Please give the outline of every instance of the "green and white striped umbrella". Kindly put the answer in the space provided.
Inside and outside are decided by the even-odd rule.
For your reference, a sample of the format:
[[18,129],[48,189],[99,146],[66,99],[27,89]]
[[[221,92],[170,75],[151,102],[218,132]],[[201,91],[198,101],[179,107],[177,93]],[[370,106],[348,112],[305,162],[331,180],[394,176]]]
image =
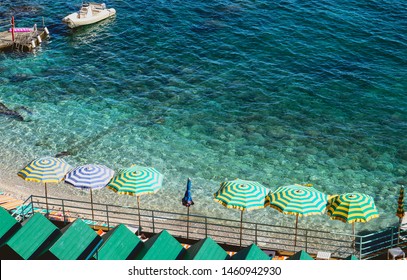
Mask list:
[[37,182],[44,183],[45,189],[45,193],[47,214],[48,216],[48,206],[47,187],[47,183],[57,183],[63,180],[65,175],[72,167],[61,158],[45,157],[31,161],[26,167],[17,173],[17,175],[27,181],[32,181]]
[[151,167],[146,167],[134,165],[129,168],[119,170],[118,174],[113,178],[107,186],[110,189],[119,194],[124,194],[133,196],[137,196],[138,211],[139,219],[139,233],[141,233],[140,208],[140,196],[146,194],[154,194],[162,187],[163,175],[155,169]]
[[326,207],[327,199],[327,195],[319,191],[312,187],[308,187],[299,185],[280,186],[276,191],[269,193],[266,197],[266,205],[271,207],[277,210],[282,213],[292,215],[300,216],[304,216],[315,215],[324,213]]
[[219,203],[228,208],[232,208],[241,210],[240,242],[240,247],[242,242],[242,233],[243,213],[245,210],[248,211],[256,209],[264,208],[265,204],[265,197],[270,190],[258,182],[238,179],[237,180],[222,182],[220,188],[214,195],[214,200]]
[[293,185],[279,187],[276,191],[269,193],[266,197],[266,205],[277,210],[282,213],[296,216],[295,231],[295,239],[294,246],[296,246],[297,236],[298,220],[299,216],[305,216],[322,214],[325,210],[327,201],[327,195],[309,186]]
[[359,193],[347,193],[345,194],[333,196],[329,199],[327,207],[327,213],[330,218],[334,220],[339,220],[345,223],[367,222],[372,219],[379,217],[374,201],[372,197],[368,195]]
[[[372,219],[379,217],[379,215],[372,197],[368,195],[359,193],[347,193],[345,194],[332,196],[328,201],[327,208],[327,213],[330,218],[334,220],[339,220],[345,223],[352,223],[353,234],[355,237],[355,222],[367,222]],[[353,241],[353,247],[355,247],[355,238]]]

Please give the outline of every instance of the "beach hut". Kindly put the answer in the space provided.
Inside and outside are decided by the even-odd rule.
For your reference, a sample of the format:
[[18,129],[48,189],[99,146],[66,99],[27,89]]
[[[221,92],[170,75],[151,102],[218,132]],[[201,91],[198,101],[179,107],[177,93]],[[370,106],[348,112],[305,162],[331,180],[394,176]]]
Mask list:
[[136,259],[139,260],[174,260],[181,259],[185,251],[184,247],[171,235],[165,230],[155,235],[146,241],[143,245],[140,252],[137,254]]
[[70,260],[86,260],[91,258],[102,242],[102,238],[92,229],[84,222],[80,219],[77,219],[73,222],[66,226],[61,230],[62,236],[50,247],[48,252],[43,257],[49,259]]
[[201,240],[196,243],[186,250],[186,252],[183,258],[185,260],[225,260],[229,258],[229,256],[225,250],[209,237]]
[[0,208],[0,247],[6,242],[21,228],[21,224],[14,219],[6,210],[1,207]]
[[94,254],[94,258],[98,260],[123,260],[134,259],[136,255],[141,249],[142,245],[142,241],[132,232],[124,225],[120,224],[102,236],[104,242],[98,251]]
[[288,260],[313,260],[315,259],[311,257],[308,253],[303,250],[300,251],[296,253],[292,256],[287,259]]
[[54,244],[61,235],[61,231],[40,213],[37,213],[22,223],[22,227],[0,248],[0,259],[21,259],[30,260],[39,258]]
[[360,260],[354,255],[349,255],[349,256],[344,259],[346,260]]
[[233,255],[231,259],[234,260],[270,260],[270,257],[254,244],[253,244],[241,250],[234,255]]

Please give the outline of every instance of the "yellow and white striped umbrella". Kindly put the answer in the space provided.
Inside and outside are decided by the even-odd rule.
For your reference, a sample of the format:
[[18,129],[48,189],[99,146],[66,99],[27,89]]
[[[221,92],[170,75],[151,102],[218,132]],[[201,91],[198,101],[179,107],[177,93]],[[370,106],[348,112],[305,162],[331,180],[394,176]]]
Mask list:
[[45,189],[45,193],[47,214],[48,216],[48,204],[47,187],[47,183],[57,183],[63,180],[66,173],[73,168],[61,158],[43,157],[32,161],[25,167],[17,173],[17,175],[27,181],[30,181],[44,183]]
[[219,203],[228,208],[232,208],[241,210],[240,233],[240,248],[242,243],[242,235],[243,213],[245,210],[248,211],[261,208],[264,208],[265,202],[265,196],[270,190],[258,182],[238,179],[232,181],[228,181],[221,183],[220,188],[214,195],[214,200]]
[[[355,236],[355,224],[358,222],[367,222],[372,219],[379,217],[379,215],[372,197],[368,195],[354,192],[355,193],[349,193],[338,195],[333,196],[328,200],[327,209],[327,213],[330,218],[334,220],[339,220],[345,223],[351,223],[352,225],[353,235]],[[355,247],[355,237],[352,244],[354,248]]]
[[334,220],[339,220],[345,223],[366,222],[374,218],[379,217],[374,201],[372,197],[368,195],[359,193],[348,193],[340,195],[334,196],[329,199],[327,207],[327,213],[330,218]]
[[298,220],[299,216],[305,216],[322,214],[325,210],[327,201],[327,195],[310,186],[293,185],[279,187],[276,191],[269,193],[266,197],[266,206],[273,208],[284,214],[292,215],[296,215],[294,247],[296,246],[297,238]]

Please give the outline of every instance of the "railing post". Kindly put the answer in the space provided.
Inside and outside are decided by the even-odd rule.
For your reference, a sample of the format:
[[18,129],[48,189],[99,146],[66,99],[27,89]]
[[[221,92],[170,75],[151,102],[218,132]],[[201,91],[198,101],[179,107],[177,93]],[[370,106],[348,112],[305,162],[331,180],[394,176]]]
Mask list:
[[153,235],[155,233],[155,229],[154,216],[154,211],[152,211],[152,221]]
[[106,219],[108,228],[108,232],[110,230],[109,217],[109,213],[108,206],[106,203]]
[[64,225],[66,225],[66,218],[64,206],[64,201],[65,200],[61,199],[62,209],[62,214],[64,221]]
[[207,225],[207,217],[205,217],[205,237],[207,237],[208,230]]
[[257,245],[258,242],[256,241],[258,241],[257,236],[257,222],[255,225],[255,244]]
[[359,247],[359,258],[361,261],[362,257],[363,243],[363,238],[361,235],[359,238],[359,244],[360,242]]
[[391,247],[393,247],[394,243],[393,245],[394,240],[393,242],[394,238],[394,227],[392,227],[391,230]]
[[308,239],[307,238],[308,234],[308,230],[306,228],[305,233],[305,249],[306,253],[308,250],[307,251],[308,244],[307,243]]
[[34,210],[33,197],[34,196],[30,195],[31,207],[31,214],[34,215]]

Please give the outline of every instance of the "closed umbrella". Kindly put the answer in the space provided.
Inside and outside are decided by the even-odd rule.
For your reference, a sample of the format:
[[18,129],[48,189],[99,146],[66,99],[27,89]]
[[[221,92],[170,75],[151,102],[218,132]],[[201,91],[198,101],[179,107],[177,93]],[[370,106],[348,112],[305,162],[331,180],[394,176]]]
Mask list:
[[294,246],[296,246],[297,236],[298,220],[299,216],[305,216],[321,214],[325,211],[327,199],[327,195],[319,191],[312,187],[309,187],[298,185],[281,186],[275,191],[268,194],[266,198],[266,205],[270,206],[270,207],[275,209],[284,214],[292,215],[296,215],[295,232],[295,237]]
[[139,224],[139,234],[141,234],[140,207],[140,196],[146,194],[154,194],[162,187],[163,175],[155,169],[151,167],[146,167],[134,165],[129,168],[119,170],[118,174],[111,180],[107,187],[115,192],[119,194],[124,194],[137,197],[138,212]]
[[65,175],[72,167],[61,158],[43,157],[32,161],[25,167],[19,171],[17,175],[27,181],[32,181],[37,182],[44,183],[45,191],[46,205],[47,215],[48,217],[48,206],[47,187],[47,183],[57,183],[63,180]]
[[398,206],[397,210],[396,215],[399,219],[399,229],[398,233],[399,239],[400,241],[400,232],[402,224],[403,217],[405,216],[404,203],[404,186],[401,186],[400,191],[399,197],[398,200]]
[[182,205],[186,207],[187,207],[187,241],[189,238],[189,214],[190,208],[188,208],[192,205],[194,205],[194,203],[192,199],[191,192],[192,183],[190,178],[188,178],[187,183],[187,188],[185,192],[184,196],[182,199]]
[[[371,219],[379,217],[374,201],[372,197],[368,195],[354,192],[355,193],[349,193],[333,196],[328,200],[327,209],[327,213],[330,218],[334,220],[339,220],[345,223],[352,223],[353,233],[355,237],[355,223],[358,222],[362,222],[362,223],[370,221]],[[355,245],[355,240],[353,240],[353,248]]]
[[222,182],[220,188],[214,195],[214,200],[228,208],[232,208],[237,209],[241,211],[240,232],[240,248],[242,244],[242,235],[243,213],[245,210],[248,211],[256,209],[264,208],[265,201],[265,197],[270,190],[258,182],[238,179],[237,180]]
[[93,199],[92,190],[104,188],[110,181],[114,174],[113,170],[103,165],[88,164],[88,165],[81,166],[77,167],[69,172],[65,176],[65,182],[77,188],[90,191],[91,208],[92,214],[92,221],[94,221]]

